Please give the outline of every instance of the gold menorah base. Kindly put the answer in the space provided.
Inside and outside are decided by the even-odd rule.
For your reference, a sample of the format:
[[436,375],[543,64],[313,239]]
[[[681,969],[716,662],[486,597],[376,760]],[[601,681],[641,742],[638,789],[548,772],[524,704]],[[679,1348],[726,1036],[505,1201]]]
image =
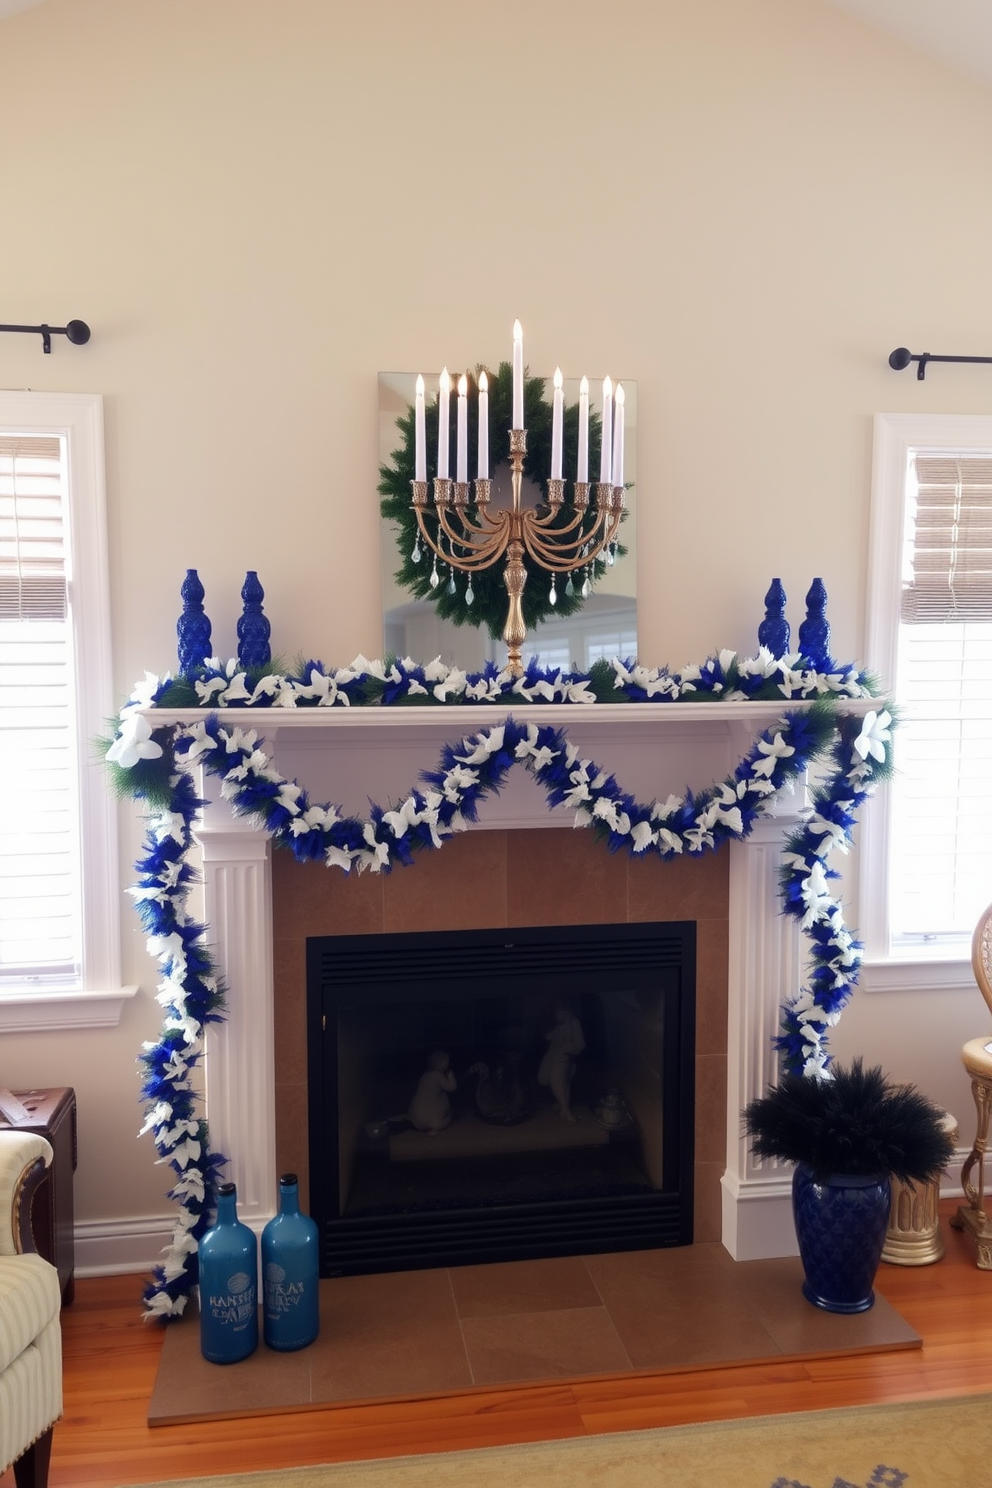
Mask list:
[[[561,524],[565,482],[555,477],[548,482],[548,506],[543,515],[520,505],[527,430],[510,430],[510,454],[512,500],[509,509],[490,511],[491,482],[481,477],[475,484],[474,511],[470,483],[436,477],[432,495],[428,481],[413,480],[413,506],[421,536],[429,549],[449,567],[469,574],[486,569],[504,559],[503,578],[508,597],[507,615],[502,637],[508,648],[507,670],[516,678],[524,674],[521,650],[527,634],[521,602],[528,577],[525,556],[549,574],[565,574],[590,566],[615,539],[624,513],[624,488],[604,481],[593,487],[594,501],[590,507],[590,484],[576,482],[569,518]],[[428,512],[437,521],[436,537],[427,526]],[[447,550],[441,545],[442,534],[447,541]]]

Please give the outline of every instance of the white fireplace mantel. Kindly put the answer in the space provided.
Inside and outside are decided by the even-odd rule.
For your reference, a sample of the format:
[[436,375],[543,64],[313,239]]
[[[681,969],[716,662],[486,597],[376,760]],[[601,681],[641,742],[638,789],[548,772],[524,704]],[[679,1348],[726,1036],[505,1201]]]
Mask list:
[[[731,773],[758,734],[799,703],[783,702],[438,707],[212,710],[223,723],[253,730],[282,773],[305,787],[312,798],[364,816],[369,796],[383,803],[401,799],[436,760],[440,745],[497,724],[505,718],[564,728],[581,751],[615,776],[622,788],[644,801],[705,786]],[[213,1147],[229,1155],[243,1219],[258,1230],[272,1215],[277,1187],[275,1159],[271,892],[268,836],[251,819],[233,815],[212,776],[203,778],[206,803],[197,832],[202,847],[205,911],[211,943],[229,991],[229,1019],[209,1029],[206,1064],[206,1099]],[[768,813],[744,843],[731,844],[727,1139],[723,1194],[723,1244],[737,1260],[795,1253],[790,1200],[791,1170],[753,1160],[741,1135],[739,1112],[775,1078],[774,1046],[782,1002],[798,988],[801,975],[801,936],[794,920],[781,914],[777,873],[783,840],[798,822],[804,798],[785,791],[770,801]],[[540,788],[523,769],[517,769],[502,792],[482,804],[478,829],[572,826],[572,814],[562,807],[550,812]],[[153,726],[198,721],[209,711],[153,709],[146,713]],[[868,699],[839,703],[843,710],[861,715],[873,705]]]

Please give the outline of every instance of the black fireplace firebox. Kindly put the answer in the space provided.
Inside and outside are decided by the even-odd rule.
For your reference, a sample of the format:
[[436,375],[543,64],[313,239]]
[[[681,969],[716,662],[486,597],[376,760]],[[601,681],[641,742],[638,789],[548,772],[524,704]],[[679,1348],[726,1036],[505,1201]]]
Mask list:
[[322,1274],[329,1276],[688,1244],[692,1242],[695,1019],[695,923],[671,922],[310,938],[307,942],[310,1207],[322,1235]]

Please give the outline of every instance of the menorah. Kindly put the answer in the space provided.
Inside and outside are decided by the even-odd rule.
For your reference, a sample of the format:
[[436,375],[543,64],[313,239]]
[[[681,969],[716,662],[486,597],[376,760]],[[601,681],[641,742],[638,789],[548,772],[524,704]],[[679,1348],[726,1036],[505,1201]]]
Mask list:
[[[577,478],[567,507],[562,472],[563,378],[556,368],[553,399],[551,474],[547,482],[547,505],[530,509],[521,502],[527,438],[523,415],[523,356],[521,323],[514,323],[512,425],[510,432],[511,501],[509,507],[492,510],[492,487],[488,463],[488,384],[485,372],[480,375],[478,474],[473,486],[467,478],[467,378],[460,378],[457,413],[456,480],[449,478],[449,424],[450,378],[446,368],[441,374],[439,392],[438,472],[431,491],[426,475],[424,380],[418,375],[415,406],[415,477],[411,484],[419,534],[436,558],[468,575],[504,561],[503,578],[509,599],[503,637],[508,649],[508,670],[517,677],[524,673],[521,649],[527,635],[521,602],[527,578],[524,554],[552,576],[551,601],[555,600],[554,576],[588,568],[606,551],[611,556],[625,509],[623,476],[624,392],[618,383],[615,395],[609,377],[604,382],[600,481],[592,486],[588,480],[589,391],[586,377],[580,384]],[[433,536],[426,519],[430,512],[437,522]]]

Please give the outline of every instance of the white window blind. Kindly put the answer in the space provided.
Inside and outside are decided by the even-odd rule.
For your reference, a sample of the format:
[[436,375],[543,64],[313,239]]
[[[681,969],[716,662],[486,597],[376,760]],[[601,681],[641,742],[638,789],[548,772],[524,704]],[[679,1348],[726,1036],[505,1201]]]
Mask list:
[[890,926],[893,949],[960,944],[968,938],[979,915],[992,896],[992,456],[945,453],[915,453],[908,475],[896,689],[902,720],[897,737],[896,774],[892,788],[890,879]]
[[81,918],[79,824],[71,619],[65,444],[64,438],[0,435],[0,822],[0,982],[71,984],[81,976]]

